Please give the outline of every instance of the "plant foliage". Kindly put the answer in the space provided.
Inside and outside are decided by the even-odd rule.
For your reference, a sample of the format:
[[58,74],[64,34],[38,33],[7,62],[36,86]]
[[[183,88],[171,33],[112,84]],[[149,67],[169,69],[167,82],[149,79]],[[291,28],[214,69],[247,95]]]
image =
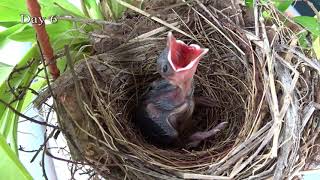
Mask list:
[[[38,47],[36,43],[35,32],[32,26],[28,24],[21,24],[22,15],[27,17],[29,13],[27,9],[25,0],[16,0],[13,6],[12,1],[6,0],[0,0],[0,26],[8,28],[0,33],[0,48],[4,46],[10,41],[29,42],[33,43],[32,47],[18,63],[15,67],[0,62],[0,158],[0,178],[10,179],[14,173],[14,179],[31,179],[31,177],[25,169],[18,159],[17,130],[19,115],[9,108],[13,108],[18,112],[24,112],[31,103],[35,96],[28,88],[38,91],[45,86],[44,72],[39,70],[39,67],[43,69],[42,64],[40,67],[40,59]],[[112,20],[103,16],[102,10],[107,11],[108,14],[112,14],[112,19],[117,19],[121,17],[126,9],[115,0],[107,0],[106,3],[111,7],[103,10],[101,4],[91,0],[81,0],[83,9],[79,9],[67,0],[38,0],[41,7],[41,15],[47,19],[54,16],[71,16],[79,18],[103,19]],[[61,50],[66,43],[74,48],[70,52],[82,56],[85,52],[76,53],[80,44],[87,44],[89,40],[86,34],[73,30],[75,25],[78,27],[83,24],[59,20],[57,23],[47,24],[46,29],[55,52]],[[62,57],[58,63],[58,67],[64,71],[66,64],[66,60]],[[97,28],[94,24],[84,26],[83,32],[88,32]],[[141,6],[142,1],[127,0],[126,2]]]

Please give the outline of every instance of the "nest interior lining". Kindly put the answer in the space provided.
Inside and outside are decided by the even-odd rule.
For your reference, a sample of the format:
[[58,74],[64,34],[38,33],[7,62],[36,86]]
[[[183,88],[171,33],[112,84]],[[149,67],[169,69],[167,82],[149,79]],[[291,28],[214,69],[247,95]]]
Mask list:
[[[105,68],[105,71],[97,70],[93,70],[98,72],[99,76],[104,78],[102,85],[92,88],[88,88],[86,93],[92,101],[90,103],[94,111],[100,112],[98,105],[105,104],[104,111],[97,118],[103,127],[105,132],[114,138],[115,144],[119,144],[126,147],[127,153],[133,153],[138,156],[140,154],[136,152],[137,146],[144,152],[143,159],[153,162],[160,162],[165,166],[172,167],[172,169],[187,171],[194,171],[195,164],[197,169],[203,169],[206,165],[214,160],[219,159],[219,155],[226,153],[232,146],[243,125],[246,114],[246,104],[247,98],[250,92],[250,85],[247,79],[239,79],[246,77],[250,70],[244,68],[240,61],[236,59],[230,61],[229,58],[221,59],[217,57],[215,52],[211,51],[202,59],[197,71],[194,81],[195,85],[194,97],[204,97],[210,100],[208,107],[196,105],[193,116],[193,120],[196,127],[194,130],[206,130],[212,128],[221,122],[225,121],[229,123],[227,129],[202,143],[202,145],[191,151],[184,149],[161,149],[146,142],[132,123],[132,113],[138,104],[141,97],[148,88],[149,84],[155,80],[161,78],[156,71],[156,58],[164,48],[166,41],[166,31],[159,37],[163,37],[161,41],[150,40],[146,39],[143,43],[137,41],[107,53],[109,55],[100,55],[88,61],[94,61],[94,68],[99,69]],[[206,39],[201,39],[201,34],[198,34],[199,40],[204,46],[209,44]],[[104,102],[99,104],[95,98],[90,96],[95,94]],[[220,56],[233,56],[228,51],[222,50],[226,54],[219,53]],[[215,33],[209,36],[210,39],[218,39],[214,36],[221,36]],[[119,134],[114,134],[109,131],[118,131]],[[212,49],[222,48],[218,45]],[[98,95],[99,89],[102,96]],[[96,86],[92,81],[92,87]],[[89,84],[86,79],[84,83]],[[185,39],[185,41],[192,42],[192,41]],[[101,78],[96,81],[101,81]]]

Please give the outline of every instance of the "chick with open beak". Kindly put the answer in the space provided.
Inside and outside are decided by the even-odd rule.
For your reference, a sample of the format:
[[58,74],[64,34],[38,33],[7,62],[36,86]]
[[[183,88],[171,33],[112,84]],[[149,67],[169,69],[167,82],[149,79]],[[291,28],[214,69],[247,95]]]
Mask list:
[[142,98],[142,102],[136,111],[135,122],[140,129],[143,135],[150,142],[154,144],[167,147],[180,146],[196,147],[200,142],[212,136],[221,130],[227,123],[221,123],[216,127],[208,131],[201,132],[197,132],[185,138],[182,133],[187,128],[193,125],[191,119],[194,108],[193,91],[194,87],[193,82],[193,78],[200,60],[209,50],[194,44],[188,45],[181,41],[175,39],[171,32],[168,33],[167,46],[160,55],[157,61],[157,71],[162,75],[163,79],[152,83],[151,88],[147,94]]

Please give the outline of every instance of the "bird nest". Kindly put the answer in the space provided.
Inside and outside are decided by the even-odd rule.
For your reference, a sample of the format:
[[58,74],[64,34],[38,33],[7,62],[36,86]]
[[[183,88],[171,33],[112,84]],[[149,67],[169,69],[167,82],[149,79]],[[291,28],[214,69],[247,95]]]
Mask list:
[[[320,67],[316,60],[311,58],[310,53],[298,46],[298,38],[296,33],[300,28],[267,4],[256,4],[253,10],[245,10],[242,6],[231,1],[196,1],[192,3],[171,3],[167,1],[154,1],[147,3],[146,10],[155,15],[146,17],[135,12],[128,11],[120,25],[109,25],[102,31],[91,34],[95,54],[78,62],[52,84],[52,90],[56,98],[56,108],[61,129],[67,139],[73,158],[84,162],[92,166],[96,173],[105,177],[137,179],[223,179],[264,178],[272,176],[276,179],[294,176],[304,168],[318,133],[316,112],[319,95],[318,75]],[[167,33],[173,30],[176,38],[188,43],[194,43],[210,49],[200,62],[194,79],[195,85],[195,98],[206,98],[206,104],[196,104],[192,118],[196,122],[190,131],[207,130],[224,121],[228,122],[228,126],[213,137],[208,139],[194,149],[178,148],[160,148],[146,142],[133,122],[132,115],[142,96],[151,82],[161,78],[156,71],[156,59],[165,46]],[[262,11],[268,11],[272,18],[265,20],[262,15]],[[296,28],[291,30],[288,26]]]

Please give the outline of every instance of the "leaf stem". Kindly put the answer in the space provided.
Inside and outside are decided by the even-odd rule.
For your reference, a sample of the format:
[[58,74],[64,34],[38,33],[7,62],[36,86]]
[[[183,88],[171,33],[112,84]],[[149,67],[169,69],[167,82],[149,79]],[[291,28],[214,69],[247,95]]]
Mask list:
[[[60,72],[58,68],[57,68],[53,52],[53,49],[50,43],[49,38],[49,37],[45,28],[45,24],[44,23],[42,24],[32,24],[36,32],[40,45],[43,50],[43,53],[46,60],[46,62],[48,65],[49,71],[53,78],[54,79],[56,79],[58,76],[59,78]],[[37,0],[28,0],[26,1],[29,12],[32,17],[41,18],[40,6]]]

